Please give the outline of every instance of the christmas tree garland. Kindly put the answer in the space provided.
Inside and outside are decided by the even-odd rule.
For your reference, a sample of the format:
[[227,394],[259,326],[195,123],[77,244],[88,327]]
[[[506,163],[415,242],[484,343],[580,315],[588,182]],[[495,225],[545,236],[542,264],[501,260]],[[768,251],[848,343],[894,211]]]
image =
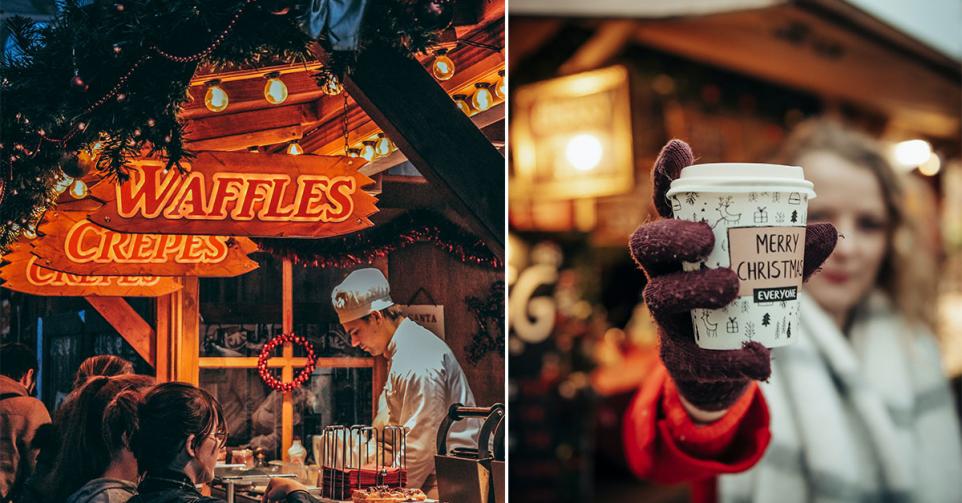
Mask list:
[[[304,3],[269,0],[145,0],[89,1],[67,0],[54,20],[46,27],[24,17],[10,17],[5,24],[20,51],[4,55],[0,65],[0,90],[4,102],[0,118],[0,250],[6,249],[29,225],[34,227],[56,198],[66,176],[78,177],[93,169],[122,183],[127,177],[125,160],[147,154],[166,158],[169,167],[177,167],[192,155],[184,148],[184,123],[177,115],[187,100],[189,83],[199,65],[211,68],[255,68],[270,60],[286,64],[314,60],[310,47],[315,41],[330,49],[325,39],[314,41],[301,30],[299,18]],[[436,39],[436,32],[450,22],[450,0],[369,0],[359,37],[359,45],[388,44],[410,56],[426,50]],[[317,76],[318,84],[329,86],[351,70],[354,52],[331,52],[327,65]]]
[[462,229],[438,213],[427,210],[413,210],[387,223],[346,236],[316,240],[292,239],[255,239],[261,250],[282,258],[289,258],[295,263],[323,268],[338,268],[345,269],[371,263],[396,251],[421,242],[431,243],[464,263],[499,270],[504,263],[492,253],[478,237]]

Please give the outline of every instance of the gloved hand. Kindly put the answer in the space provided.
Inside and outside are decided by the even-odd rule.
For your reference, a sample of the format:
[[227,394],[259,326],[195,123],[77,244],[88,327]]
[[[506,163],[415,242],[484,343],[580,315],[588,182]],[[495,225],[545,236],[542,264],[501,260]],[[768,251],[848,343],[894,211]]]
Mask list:
[[[663,219],[640,226],[632,235],[629,243],[631,255],[649,279],[643,295],[653,317],[659,326],[660,356],[681,395],[692,405],[703,411],[720,411],[728,408],[742,395],[751,380],[767,380],[771,373],[770,350],[757,342],[747,342],[740,350],[708,350],[699,348],[695,342],[690,311],[694,308],[722,308],[737,297],[740,282],[733,270],[724,268],[683,272],[681,261],[695,262],[710,253],[714,245],[714,236],[708,224],[673,219],[672,209],[665,195],[672,181],[678,177],[683,167],[693,164],[693,155],[689,146],[681,140],[671,140],[662,150],[654,165],[653,174],[654,205]],[[837,231],[831,223],[808,224],[806,231],[803,274],[805,280],[816,271],[833,250],[837,240]]]

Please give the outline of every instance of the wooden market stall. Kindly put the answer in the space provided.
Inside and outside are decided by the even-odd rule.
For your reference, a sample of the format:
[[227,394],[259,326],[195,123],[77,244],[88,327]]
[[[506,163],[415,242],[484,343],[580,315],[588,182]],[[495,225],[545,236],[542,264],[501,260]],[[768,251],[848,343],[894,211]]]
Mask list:
[[[283,383],[290,383],[309,365],[325,371],[318,385],[331,386],[336,377],[350,381],[337,389],[364,399],[339,404],[353,413],[303,419],[306,398],[291,391],[276,392],[280,411],[270,410],[280,438],[271,456],[285,457],[293,439],[336,421],[370,423],[387,371],[384,358],[373,358],[345,343],[330,303],[330,290],[353,268],[370,264],[382,270],[390,281],[395,302],[440,308],[439,330],[465,370],[479,404],[503,402],[505,365],[499,347],[503,315],[500,265],[504,255],[504,68],[504,2],[467,2],[441,40],[441,50],[412,59],[392,50],[374,47],[361,52],[342,89],[321,89],[316,77],[329,55],[314,47],[315,60],[226,69],[200,66],[191,78],[188,102],[177,115],[184,121],[186,148],[196,154],[186,175],[146,162],[134,169],[131,181],[121,185],[92,173],[83,178],[90,195],[63,193],[39,227],[39,243],[78,234],[86,221],[104,226],[98,240],[107,255],[139,244],[119,241],[130,232],[201,234],[196,241],[163,242],[158,249],[198,250],[222,246],[234,265],[224,269],[199,259],[188,274],[167,277],[134,295],[156,298],[145,302],[120,296],[133,291],[73,290],[65,284],[79,277],[58,273],[56,286],[81,296],[162,381],[185,381],[210,389],[216,395],[239,382],[258,385],[258,346],[275,335],[296,333],[315,343],[316,354],[306,353],[301,342],[287,340],[262,364]],[[178,184],[213,184],[226,173],[244,180],[247,193],[207,192],[205,197],[247,197],[252,209],[258,194],[287,186],[273,184],[281,177],[339,174],[351,188],[350,212],[338,223],[299,223],[292,218],[245,222],[225,216],[213,224],[196,215],[164,223],[164,213],[186,201],[170,202],[159,215],[112,202],[136,199],[153,180],[162,191]],[[44,330],[41,321],[67,306],[61,301],[14,294],[18,319],[11,325],[14,331]],[[253,404],[271,401],[262,390],[257,396],[237,397],[237,409],[250,424]],[[441,57],[455,68],[436,79],[431,69]],[[84,249],[96,231],[83,231],[77,250]],[[139,275],[159,274],[158,264],[135,270]],[[70,274],[94,274],[88,263]],[[328,199],[337,198],[336,190],[324,185]],[[63,253],[41,265],[54,267]],[[112,274],[106,267],[95,274]]]

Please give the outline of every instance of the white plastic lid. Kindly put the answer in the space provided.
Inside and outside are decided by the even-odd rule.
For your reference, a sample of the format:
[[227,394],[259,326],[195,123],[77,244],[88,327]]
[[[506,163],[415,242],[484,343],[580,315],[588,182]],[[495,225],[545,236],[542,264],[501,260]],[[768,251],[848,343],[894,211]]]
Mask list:
[[667,196],[688,192],[795,192],[807,194],[809,199],[816,197],[812,182],[805,180],[803,169],[798,166],[756,163],[712,163],[688,166],[682,169],[680,177],[672,182]]

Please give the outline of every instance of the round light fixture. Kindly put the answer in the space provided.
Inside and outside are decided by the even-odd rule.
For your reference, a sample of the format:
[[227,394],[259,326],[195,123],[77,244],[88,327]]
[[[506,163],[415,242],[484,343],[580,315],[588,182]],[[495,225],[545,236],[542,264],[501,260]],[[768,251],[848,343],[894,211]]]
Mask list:
[[376,155],[375,142],[373,141],[364,141],[361,148],[360,157],[368,161],[373,160]]
[[480,112],[490,109],[493,104],[493,95],[491,91],[491,84],[483,82],[475,83],[476,90],[472,96],[471,101],[474,108]]
[[570,164],[577,170],[583,172],[591,171],[597,167],[601,160],[603,153],[603,147],[601,142],[595,135],[589,134],[579,134],[572,137],[567,143],[565,151],[565,155]]
[[499,76],[494,85],[494,93],[497,98],[501,100],[505,99],[507,95],[506,83],[505,74],[505,70],[499,70],[498,75]]
[[453,95],[453,99],[457,107],[466,115],[470,115],[472,111],[471,106],[467,101],[468,97],[463,94]]
[[88,194],[88,187],[82,179],[76,179],[70,189],[70,195],[75,199],[81,199],[85,198]]
[[285,102],[288,96],[288,89],[285,83],[280,78],[280,72],[271,72],[264,77],[268,79],[264,88],[264,95],[268,103],[275,105]]
[[207,109],[213,112],[220,112],[226,109],[229,104],[229,98],[227,93],[220,85],[220,80],[213,80],[207,83],[207,90],[205,94],[205,105]]
[[304,151],[297,141],[291,141],[286,149],[286,153],[290,155],[303,155]]
[[447,49],[441,49],[436,52],[436,56],[432,63],[432,73],[435,78],[440,81],[445,81],[451,79],[455,72],[455,66],[452,60],[447,55]]
[[390,154],[392,150],[391,141],[386,137],[384,133],[377,133],[377,139],[375,145],[375,154],[380,157],[382,157]]

